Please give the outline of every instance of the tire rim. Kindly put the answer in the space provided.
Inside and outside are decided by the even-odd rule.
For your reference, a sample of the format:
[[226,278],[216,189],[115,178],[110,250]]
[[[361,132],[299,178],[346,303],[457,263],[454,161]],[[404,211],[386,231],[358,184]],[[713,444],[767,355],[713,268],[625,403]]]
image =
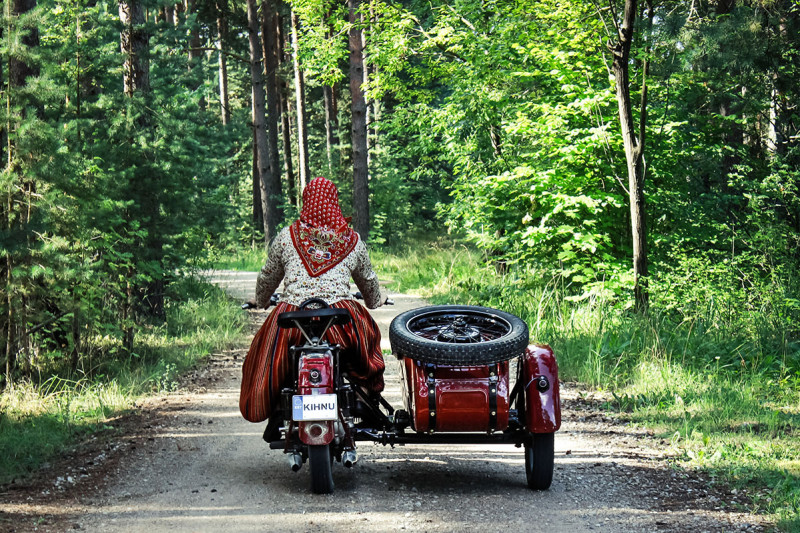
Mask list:
[[406,323],[408,331],[419,337],[434,341],[452,344],[466,344],[486,342],[502,338],[511,332],[512,326],[508,321],[496,315],[473,312],[442,312],[434,311],[413,318]]

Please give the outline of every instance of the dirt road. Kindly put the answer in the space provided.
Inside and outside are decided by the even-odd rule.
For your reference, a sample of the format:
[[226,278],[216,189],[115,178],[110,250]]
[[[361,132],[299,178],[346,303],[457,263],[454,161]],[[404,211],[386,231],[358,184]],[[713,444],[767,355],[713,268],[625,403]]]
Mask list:
[[[591,396],[566,383],[563,387],[564,428],[556,435],[556,471],[551,490],[536,493],[526,488],[522,450],[510,446],[410,446],[391,448],[360,442],[358,465],[349,470],[334,464],[335,494],[322,496],[310,494],[308,466],[293,474],[283,453],[269,450],[261,438],[264,424],[250,424],[240,417],[237,406],[240,370],[245,348],[214,355],[205,367],[188,376],[180,392],[144,404],[139,414],[121,424],[122,434],[97,452],[77,454],[68,469],[42,478],[37,486],[1,494],[0,529],[11,531],[183,532],[222,531],[226,533],[261,531],[549,531],[554,532],[765,531],[758,518],[733,510],[743,496],[710,486],[704,478],[670,469],[665,441],[605,416]],[[217,272],[214,279],[242,299],[252,294],[253,276]],[[374,313],[385,329],[394,314],[425,303],[410,296],[392,295],[397,304]],[[399,381],[393,357],[387,359],[387,399],[399,406]],[[264,320],[265,312],[250,312],[254,329]]]

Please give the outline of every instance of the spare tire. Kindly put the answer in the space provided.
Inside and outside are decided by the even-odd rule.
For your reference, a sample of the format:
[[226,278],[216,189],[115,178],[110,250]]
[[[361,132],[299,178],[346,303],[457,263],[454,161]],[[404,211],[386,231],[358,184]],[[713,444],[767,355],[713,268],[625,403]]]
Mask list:
[[389,333],[391,346],[394,354],[424,362],[453,365],[482,365],[508,360],[523,353],[528,343],[528,326],[523,320],[509,313],[490,308],[476,306],[440,305],[414,309],[398,315],[391,323]]

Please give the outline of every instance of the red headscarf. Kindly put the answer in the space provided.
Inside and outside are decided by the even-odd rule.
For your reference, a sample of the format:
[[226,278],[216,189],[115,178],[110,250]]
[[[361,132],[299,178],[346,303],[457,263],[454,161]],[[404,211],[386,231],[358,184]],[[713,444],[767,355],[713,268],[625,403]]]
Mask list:
[[310,182],[303,191],[300,219],[294,222],[289,228],[293,243],[309,275],[315,278],[331,269],[348,256],[358,243],[359,235],[348,226],[348,222],[342,215],[338,202],[338,192],[336,186],[324,177],[317,177]]

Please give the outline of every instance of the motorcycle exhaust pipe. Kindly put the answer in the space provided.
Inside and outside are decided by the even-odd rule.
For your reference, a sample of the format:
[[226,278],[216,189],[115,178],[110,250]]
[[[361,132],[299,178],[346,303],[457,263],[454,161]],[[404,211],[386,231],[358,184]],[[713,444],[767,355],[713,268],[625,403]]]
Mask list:
[[289,453],[289,464],[292,471],[295,472],[299,471],[301,468],[303,463],[302,460],[302,455],[298,453]]
[[342,464],[347,468],[351,468],[356,463],[358,459],[357,455],[355,451],[345,451],[342,455]]

